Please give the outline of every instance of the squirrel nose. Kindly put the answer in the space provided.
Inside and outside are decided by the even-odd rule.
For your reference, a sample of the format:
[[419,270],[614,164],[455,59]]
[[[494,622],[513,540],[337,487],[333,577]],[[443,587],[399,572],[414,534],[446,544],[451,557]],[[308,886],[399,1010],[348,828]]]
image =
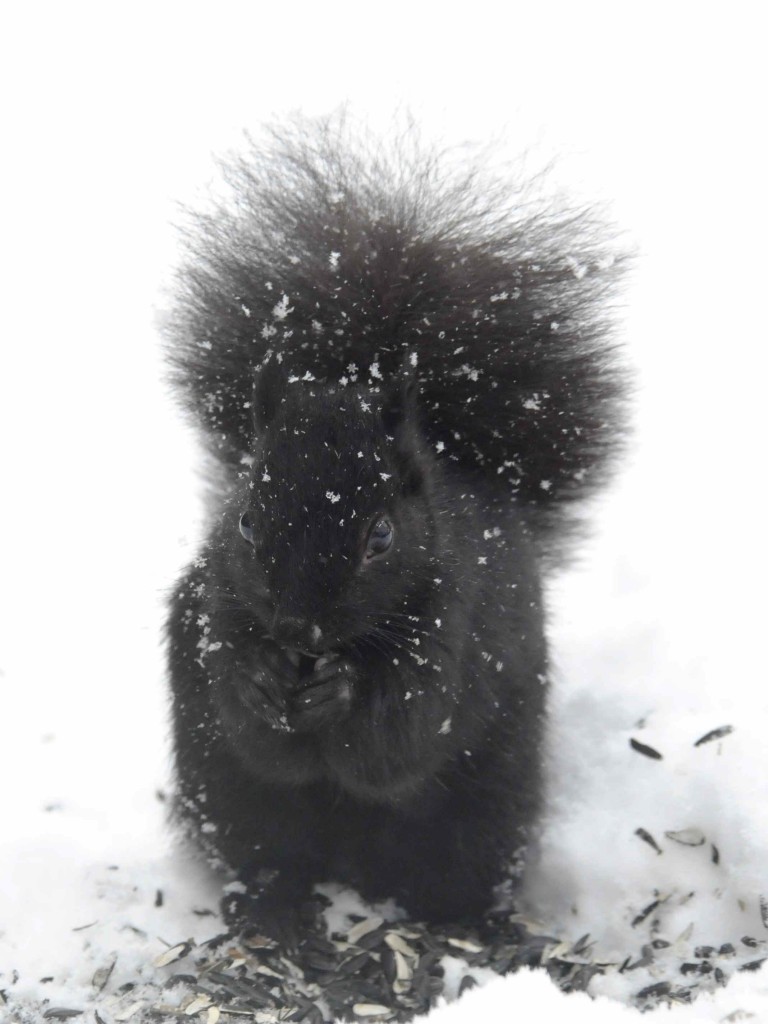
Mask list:
[[271,624],[270,632],[274,640],[282,646],[292,648],[303,653],[312,654],[322,653],[324,646],[324,639],[322,631],[318,625],[301,618],[290,615],[282,615],[276,611]]

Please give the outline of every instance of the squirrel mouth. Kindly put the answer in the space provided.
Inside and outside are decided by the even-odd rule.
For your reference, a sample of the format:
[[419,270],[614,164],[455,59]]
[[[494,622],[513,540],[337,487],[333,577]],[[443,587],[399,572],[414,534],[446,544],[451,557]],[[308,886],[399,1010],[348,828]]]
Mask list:
[[335,652],[329,652],[322,654],[308,652],[302,649],[290,648],[285,648],[285,652],[290,661],[298,668],[299,676],[300,680],[305,680],[313,674],[315,670],[338,656]]

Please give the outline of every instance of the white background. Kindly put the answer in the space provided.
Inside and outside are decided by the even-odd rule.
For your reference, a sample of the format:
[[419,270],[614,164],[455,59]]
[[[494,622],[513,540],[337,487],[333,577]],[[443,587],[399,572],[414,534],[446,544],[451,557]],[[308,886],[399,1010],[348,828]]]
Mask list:
[[[699,911],[710,930],[731,934],[734,900],[768,891],[762,853],[768,836],[763,750],[768,714],[763,648],[766,570],[764,476],[766,207],[764,11],[758,3],[327,4],[30,4],[7,7],[1,29],[2,207],[0,638],[0,969],[18,967],[29,998],[39,993],[35,977],[56,972],[62,998],[85,984],[71,916],[106,900],[117,917],[122,901],[137,922],[136,891],[176,877],[154,791],[167,781],[166,710],[159,638],[163,595],[193,548],[198,511],[197,457],[164,388],[154,317],[174,254],[174,202],[189,201],[214,172],[211,155],[237,143],[241,130],[290,110],[324,114],[345,101],[376,126],[406,105],[432,134],[454,141],[500,137],[511,152],[528,147],[561,157],[557,175],[579,193],[605,198],[644,254],[628,299],[626,335],[639,375],[637,452],[603,511],[582,565],[553,589],[553,641],[559,681],[554,701],[551,824],[530,890],[540,912],[560,924],[578,901],[576,932],[601,930],[607,949],[627,941],[626,919],[654,885],[684,886],[688,863],[649,870],[630,829],[669,809],[659,829],[698,819],[730,857],[720,896]],[[653,743],[671,751],[669,785],[645,775],[647,764],[621,760],[635,720],[648,713]],[[710,728],[738,720],[733,758],[727,770],[688,761],[690,741]],[[712,1019],[766,995],[758,974],[730,988],[736,1002],[712,1005]],[[186,935],[187,888],[163,924]],[[510,979],[497,1007],[524,1003],[523,980]],[[104,865],[133,865],[121,897]],[[201,894],[205,883],[189,874],[183,884]],[[583,1005],[557,999],[560,1016]],[[627,1013],[616,1004],[596,1004],[601,1013]]]

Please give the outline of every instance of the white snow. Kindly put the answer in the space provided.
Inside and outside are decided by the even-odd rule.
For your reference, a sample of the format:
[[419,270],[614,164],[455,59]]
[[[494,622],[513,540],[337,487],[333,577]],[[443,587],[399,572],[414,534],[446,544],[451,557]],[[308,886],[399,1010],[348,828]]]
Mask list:
[[[482,3],[454,17],[396,3],[385,21],[338,3],[308,6],[292,24],[290,75],[284,46],[270,54],[262,41],[283,33],[282,15],[235,3],[204,11],[174,4],[96,9],[75,1],[44,13],[18,5],[7,19],[2,86],[13,100],[4,123],[2,238],[10,256],[4,272],[0,385],[2,507],[0,625],[0,987],[21,1002],[85,1007],[113,964],[104,992],[157,972],[152,962],[171,945],[220,931],[217,887],[173,843],[157,793],[169,785],[167,717],[160,638],[164,600],[181,565],[197,552],[199,460],[163,387],[152,308],[173,259],[173,201],[188,199],[211,171],[209,160],[275,109],[324,112],[349,95],[374,120],[384,121],[399,101],[455,139],[506,134],[564,152],[560,172],[567,183],[608,196],[644,254],[627,302],[627,337],[640,373],[637,437],[620,482],[596,510],[595,531],[578,564],[550,587],[553,654],[548,813],[526,888],[525,913],[565,938],[589,934],[604,959],[640,952],[655,919],[672,952],[654,968],[595,978],[588,994],[563,996],[540,970],[492,981],[429,1015],[431,1021],[639,1020],[627,998],[701,945],[735,944],[740,963],[766,954],[739,944],[743,935],[768,941],[759,899],[768,896],[766,747],[764,453],[766,166],[758,131],[766,82],[754,8],[645,4],[642,14],[598,2],[517,10],[489,34]],[[768,974],[736,972],[727,986],[669,1011],[676,1022],[768,1019]],[[694,828],[705,836],[701,846],[683,846],[666,835]],[[724,724],[734,732],[697,748],[696,739]],[[334,913],[353,913],[354,896],[337,893]],[[633,738],[664,755],[653,760],[629,746]],[[274,306],[277,321],[291,312],[285,295]],[[638,827],[651,834],[662,854],[637,835]],[[657,899],[656,911],[632,924]]]

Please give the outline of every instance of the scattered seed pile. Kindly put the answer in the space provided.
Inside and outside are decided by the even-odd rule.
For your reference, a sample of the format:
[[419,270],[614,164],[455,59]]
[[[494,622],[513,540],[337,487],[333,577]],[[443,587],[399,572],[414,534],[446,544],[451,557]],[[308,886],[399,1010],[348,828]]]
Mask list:
[[[307,927],[291,951],[254,931],[222,933],[196,946],[190,940],[169,948],[155,960],[157,982],[126,985],[107,995],[110,968],[101,969],[93,984],[101,993],[89,1008],[48,1006],[33,1012],[10,1004],[12,1024],[83,1019],[91,1024],[147,1024],[193,1020],[203,1024],[276,1024],[280,1022],[383,1021],[404,1022],[433,1008],[440,997],[452,998],[494,975],[505,975],[522,966],[541,967],[563,992],[585,991],[594,976],[612,973],[660,978],[649,985],[638,982],[632,1001],[639,1010],[692,1001],[699,992],[725,985],[733,972],[758,970],[768,957],[768,942],[745,935],[737,945],[686,947],[686,934],[673,941],[657,938],[642,946],[639,956],[628,956],[622,963],[595,960],[588,934],[571,944],[537,932],[535,924],[513,914],[490,919],[481,931],[453,926],[442,930],[410,922],[387,923],[380,917],[356,918],[347,932],[327,934],[318,912],[312,925]],[[641,919],[646,922],[660,903],[655,900]],[[690,956],[682,958],[679,951],[687,948]]]
[[[493,916],[477,929],[452,926],[440,929],[413,922],[387,921],[378,916],[350,916],[344,931],[329,933],[322,911],[331,902],[318,893],[306,906],[300,933],[283,945],[252,930],[224,932],[197,945],[190,940],[173,945],[154,960],[152,972],[116,988],[110,984],[116,958],[98,969],[92,978],[93,994],[86,1007],[43,1004],[34,1008],[15,1002],[12,987],[0,991],[0,1005],[10,1010],[9,1024],[37,1024],[41,1021],[81,1020],[90,1024],[150,1024],[188,1019],[203,1024],[276,1024],[280,1022],[384,1021],[405,1022],[432,1009],[440,999],[453,999],[475,985],[525,966],[543,969],[562,992],[586,991],[595,977],[615,975],[623,977],[628,1001],[640,1010],[692,1002],[698,994],[725,985],[736,971],[758,971],[768,959],[768,939],[745,935],[720,945],[692,945],[693,923],[677,936],[665,934],[664,909],[695,902],[696,893],[654,894],[630,921],[638,936],[636,952],[609,962],[597,956],[597,944],[587,934],[573,944],[549,935],[535,922],[510,912]],[[713,864],[719,864],[719,851],[698,828],[664,832],[664,839],[682,847],[704,848]],[[629,746],[637,753],[660,762],[664,754],[630,737]],[[699,746],[730,735],[733,727],[725,726],[710,731],[693,744]],[[648,829],[637,827],[634,834],[659,855],[664,851]],[[759,898],[759,917],[768,933],[768,899]],[[162,904],[162,893],[156,893],[156,905]]]

